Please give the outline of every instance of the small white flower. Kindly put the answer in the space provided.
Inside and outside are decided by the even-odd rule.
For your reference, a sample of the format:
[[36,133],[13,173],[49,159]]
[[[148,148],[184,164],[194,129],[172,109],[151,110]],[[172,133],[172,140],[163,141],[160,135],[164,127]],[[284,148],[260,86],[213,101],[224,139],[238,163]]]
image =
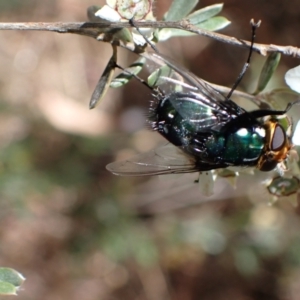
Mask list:
[[94,15],[100,18],[112,22],[123,21],[127,21],[133,18],[136,20],[154,20],[152,9],[154,0],[107,0],[105,5],[99,10]]
[[[128,22],[128,20],[132,19],[140,21],[147,20],[155,20],[152,12],[153,4],[153,0],[107,0],[105,5],[95,13],[95,16],[103,20],[111,22],[119,22],[121,21]],[[132,29],[132,34],[133,42],[137,45],[143,46],[146,42],[143,36],[134,29]],[[139,28],[148,39],[151,40],[153,39],[153,28]]]

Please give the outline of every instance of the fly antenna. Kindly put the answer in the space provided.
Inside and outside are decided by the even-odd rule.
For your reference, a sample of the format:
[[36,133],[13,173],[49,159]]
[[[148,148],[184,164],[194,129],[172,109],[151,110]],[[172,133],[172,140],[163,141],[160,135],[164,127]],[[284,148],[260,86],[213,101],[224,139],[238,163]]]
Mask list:
[[252,35],[250,48],[248,58],[246,62],[243,67],[243,68],[234,84],[226,97],[226,99],[230,99],[231,96],[234,91],[240,83],[250,64],[251,57],[252,55],[254,42],[256,34],[256,29],[260,26],[261,22],[260,19],[256,24],[252,18],[250,21],[250,22],[252,29]]
[[134,17],[129,20],[130,25],[134,27],[138,32],[145,40],[150,47],[158,54],[159,54],[159,52],[157,48],[155,46],[146,36],[135,23],[134,18]]

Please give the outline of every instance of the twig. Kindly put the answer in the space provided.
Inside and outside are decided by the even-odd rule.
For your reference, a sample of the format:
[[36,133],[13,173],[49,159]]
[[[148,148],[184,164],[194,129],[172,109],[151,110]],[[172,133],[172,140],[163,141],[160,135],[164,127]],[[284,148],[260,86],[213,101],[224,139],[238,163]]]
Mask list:
[[[99,33],[105,29],[122,28],[128,28],[132,26],[129,22],[113,22],[115,23],[101,22],[94,23],[88,22],[79,22],[73,23],[59,22],[55,23],[33,22],[27,23],[0,23],[0,30],[26,30],[47,31],[51,31],[61,33],[70,33],[84,35],[97,39]],[[152,22],[148,21],[142,22],[135,21],[136,26],[143,28],[172,28],[181,29],[214,39],[221,42],[245,48],[250,48],[250,42],[248,41],[239,39],[222,34],[205,30],[192,25],[187,20],[177,22],[168,22],[160,21]],[[292,46],[283,46],[270,44],[270,45],[254,43],[253,50],[265,56],[269,53],[276,52],[293,57],[300,58],[300,49]]]

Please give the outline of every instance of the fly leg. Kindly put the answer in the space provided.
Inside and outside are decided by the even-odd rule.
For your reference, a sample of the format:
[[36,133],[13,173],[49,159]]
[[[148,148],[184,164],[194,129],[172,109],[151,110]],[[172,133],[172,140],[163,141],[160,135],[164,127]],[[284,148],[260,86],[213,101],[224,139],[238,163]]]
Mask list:
[[231,96],[234,91],[240,83],[250,64],[251,57],[252,55],[254,42],[256,34],[256,29],[260,26],[261,22],[262,21],[258,21],[256,24],[252,18],[250,22],[252,29],[252,35],[250,48],[248,58],[246,62],[243,67],[243,68],[233,86],[230,91],[226,97],[228,99],[230,99]]

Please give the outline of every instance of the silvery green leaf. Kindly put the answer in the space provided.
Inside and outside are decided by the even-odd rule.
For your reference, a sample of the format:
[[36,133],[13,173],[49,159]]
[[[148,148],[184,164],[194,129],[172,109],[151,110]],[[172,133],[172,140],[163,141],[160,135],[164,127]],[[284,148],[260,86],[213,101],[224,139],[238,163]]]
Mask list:
[[91,110],[92,109],[96,107],[96,106],[100,101],[106,93],[110,85],[111,80],[113,76],[115,69],[116,58],[113,54],[100,78],[92,95],[89,106]]
[[276,69],[279,63],[281,56],[281,54],[279,53],[274,52],[269,55],[262,69],[258,82],[257,88],[254,94],[257,94],[264,90],[272,76]]
[[199,27],[199,28],[211,31],[216,31],[224,28],[230,24],[231,22],[226,18],[222,16],[216,16],[218,17],[213,17],[195,26]]
[[17,288],[13,285],[7,282],[1,282],[0,280],[0,295],[17,295],[17,292],[18,288]]
[[[111,39],[122,41],[126,43],[132,42],[132,35],[130,30],[126,28],[99,28],[98,31],[100,34],[105,33],[106,37],[107,40],[109,35],[111,40],[113,40]],[[106,13],[107,8],[97,6],[90,6],[87,10],[87,14],[90,21],[95,22],[100,22],[98,21],[110,23],[107,19],[111,18],[109,13]],[[114,15],[115,15],[115,11],[111,8],[109,6],[108,11]],[[102,9],[104,8],[104,13],[105,17],[103,19],[102,16],[103,12]],[[120,18],[119,13],[116,18]],[[101,39],[104,36],[100,35]]]
[[164,65],[156,70],[151,74],[149,76],[147,80],[148,85],[152,87],[155,87],[161,84],[165,83],[164,77],[171,77],[171,74],[172,70],[166,65]]
[[300,65],[287,71],[285,75],[285,79],[286,83],[290,88],[298,93],[300,93]]
[[102,8],[99,6],[94,6],[96,5],[88,7],[87,12],[88,19],[93,22],[95,22],[99,21],[99,18],[95,16],[95,13]]
[[141,71],[146,60],[145,58],[140,58],[137,60],[127,68],[123,71],[116,77],[111,81],[110,86],[112,88],[117,88],[122,86],[126,84],[131,80],[134,75],[138,75],[140,71]]
[[0,267],[0,281],[3,281],[8,282],[12,284],[17,287],[21,286],[25,279],[24,276],[15,270],[10,268],[6,268],[2,267],[1,269]]
[[223,3],[221,3],[217,4],[211,5],[196,11],[186,17],[191,24],[195,25],[200,23],[216,15],[221,11],[223,7]]
[[172,37],[189,36],[195,35],[196,34],[188,31],[178,29],[168,28],[163,28],[157,32],[157,37],[158,41],[164,41]]
[[138,32],[135,30],[132,31],[132,35],[134,44],[139,46],[143,46],[148,43],[147,42],[145,39],[145,36],[149,41],[153,41],[155,43],[153,40],[154,37],[153,32],[154,32],[152,28],[139,28],[139,32]]
[[21,286],[25,279],[22,274],[10,268],[0,268],[0,294],[3,295],[16,295],[17,293],[18,288]]
[[[207,30],[214,31],[222,29],[231,23],[229,20],[224,17],[220,16],[216,16],[218,17],[213,17],[203,22],[196,25],[196,27]],[[191,36],[196,34],[194,33],[179,29],[168,28],[164,28],[159,31],[158,30],[157,37],[159,41],[164,41],[172,37],[187,36]]]
[[124,42],[125,43],[129,43],[133,41],[133,39],[131,31],[127,28],[123,28],[121,29],[115,30],[115,32],[113,36],[114,40],[119,40]]
[[173,0],[171,6],[168,11],[164,16],[164,20],[167,21],[178,21],[186,17],[195,7],[198,3],[199,0]]

